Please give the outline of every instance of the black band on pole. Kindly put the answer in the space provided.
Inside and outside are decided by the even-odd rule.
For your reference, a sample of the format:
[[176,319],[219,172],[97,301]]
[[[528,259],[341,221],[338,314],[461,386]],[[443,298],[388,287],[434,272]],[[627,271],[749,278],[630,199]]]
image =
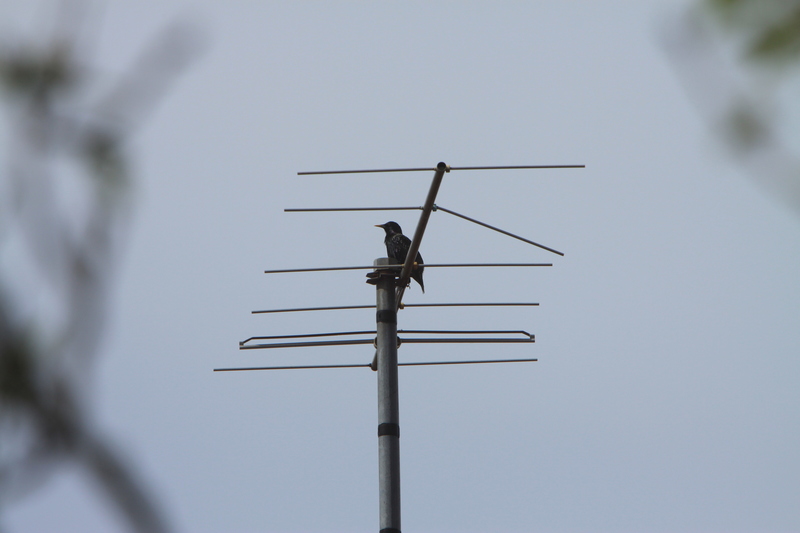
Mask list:
[[401,531],[399,529],[395,528],[383,528],[385,529],[381,529],[379,533],[401,533]]
[[378,427],[378,437],[387,436],[395,436],[399,438],[400,434],[399,424],[393,423],[381,423]]
[[386,323],[397,324],[397,314],[395,310],[378,310],[376,313],[376,323]]

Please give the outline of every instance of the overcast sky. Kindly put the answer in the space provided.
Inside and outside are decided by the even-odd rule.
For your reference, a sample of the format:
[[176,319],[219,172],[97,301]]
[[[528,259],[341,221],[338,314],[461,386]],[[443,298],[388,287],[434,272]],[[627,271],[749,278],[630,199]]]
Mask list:
[[[371,346],[238,351],[238,341],[253,336],[374,329],[374,310],[253,315],[251,310],[375,303],[363,271],[265,275],[264,269],[365,265],[386,254],[378,224],[393,219],[412,235],[419,212],[283,213],[290,207],[414,206],[423,204],[433,172],[303,177],[297,171],[392,167],[585,164],[586,169],[447,173],[436,203],[564,252],[563,258],[443,213],[433,213],[421,249],[426,262],[553,262],[551,269],[427,269],[424,296],[414,284],[406,294],[406,303],[534,301],[535,308],[407,309],[399,312],[399,329],[524,329],[537,335],[535,345],[405,345],[398,350],[401,361],[537,357],[538,363],[400,368],[402,530],[421,532],[537,531],[556,532],[784,532],[800,530],[800,282],[800,217],[761,188],[729,158],[686,95],[664,48],[662,34],[685,1],[630,1],[603,2],[111,2],[98,17],[94,63],[105,75],[121,74],[160,29],[175,19],[192,21],[206,35],[205,51],[169,92],[130,145],[136,172],[135,215],[113,298],[113,312],[95,382],[96,415],[161,499],[178,532],[366,532],[378,529],[376,374],[366,369],[214,373],[218,367],[370,362]],[[39,492],[4,509],[4,525],[13,532],[124,531],[103,498],[80,472],[65,467]],[[42,26],[21,0],[0,3],[0,28],[33,37]]]

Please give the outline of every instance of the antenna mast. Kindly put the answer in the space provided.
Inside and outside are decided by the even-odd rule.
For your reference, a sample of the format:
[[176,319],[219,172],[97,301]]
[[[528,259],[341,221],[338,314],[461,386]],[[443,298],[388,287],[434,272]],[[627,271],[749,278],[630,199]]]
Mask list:
[[378,399],[379,497],[379,512],[380,532],[385,533],[401,533],[400,497],[400,459],[399,438],[400,434],[399,419],[397,341],[397,319],[396,278],[394,270],[379,268],[393,263],[389,258],[380,258],[375,260],[378,276],[374,278],[376,282],[377,364]]
[[[311,365],[249,368],[221,368],[214,371],[276,370],[322,368],[343,368],[368,367],[377,372],[378,398],[379,511],[380,533],[401,533],[401,523],[398,366],[422,365],[504,363],[536,361],[532,359],[398,363],[398,348],[401,342],[435,342],[446,343],[469,342],[534,342],[534,336],[524,331],[457,331],[409,330],[408,333],[515,334],[524,338],[467,338],[398,339],[397,312],[405,307],[402,301],[412,271],[420,266],[415,261],[431,212],[440,210],[562,256],[560,252],[501,229],[436,205],[435,201],[444,174],[453,170],[491,170],[566,168],[584,168],[584,165],[555,165],[480,167],[451,167],[440,161],[435,168],[418,168],[301,172],[297,175],[391,172],[434,171],[434,175],[424,206],[409,208],[354,208],[290,209],[285,211],[337,211],[405,209],[421,209],[422,212],[403,265],[399,265],[389,258],[377,258],[371,266],[359,266],[268,270],[264,273],[314,272],[340,270],[370,269],[366,282],[376,286],[376,339],[324,340],[254,344],[249,341],[352,335],[373,333],[364,331],[252,337],[240,343],[240,349],[282,348],[355,344],[376,344],[375,358],[370,365]],[[553,266],[548,263],[498,264],[429,264],[424,267],[529,267]],[[346,306],[263,310],[252,313],[263,313],[358,309],[372,306]],[[539,304],[519,303],[410,304],[406,307],[506,305],[514,306]]]

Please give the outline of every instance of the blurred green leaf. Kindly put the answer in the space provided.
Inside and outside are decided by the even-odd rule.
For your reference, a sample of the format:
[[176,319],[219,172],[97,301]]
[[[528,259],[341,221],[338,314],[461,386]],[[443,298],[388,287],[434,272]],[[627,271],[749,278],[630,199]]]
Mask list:
[[743,3],[743,0],[708,0],[708,2],[712,8],[721,11],[725,12],[729,12],[740,7]]
[[118,188],[126,185],[126,164],[119,139],[113,134],[101,131],[94,131],[87,135],[87,140],[84,146],[83,157],[88,165],[92,176],[113,187]]
[[11,404],[33,404],[36,396],[33,384],[34,380],[33,355],[31,350],[21,342],[20,336],[10,334],[0,347],[0,399]]
[[29,95],[36,95],[40,96],[51,93],[56,90],[65,88],[73,82],[75,77],[73,70],[66,59],[66,55],[57,51],[46,54],[10,54],[4,57],[0,56],[0,82],[13,94],[22,96]]
[[726,131],[730,141],[741,149],[752,149],[764,141],[767,135],[767,128],[763,122],[750,105],[745,103],[741,103],[732,110],[726,121],[727,125]]
[[800,55],[800,7],[789,16],[768,28],[757,36],[749,51],[749,55],[755,59],[783,61],[792,61]]

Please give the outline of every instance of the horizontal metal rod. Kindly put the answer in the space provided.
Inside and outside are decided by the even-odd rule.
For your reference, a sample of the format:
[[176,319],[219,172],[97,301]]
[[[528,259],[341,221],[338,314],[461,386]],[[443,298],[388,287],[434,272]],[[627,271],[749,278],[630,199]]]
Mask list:
[[[262,310],[251,311],[251,314],[261,314],[272,313],[295,312],[319,311],[340,310],[369,309],[375,309],[376,305],[371,305],[336,306],[326,307],[290,308],[284,309]],[[490,306],[539,306],[539,303],[430,303],[426,304],[403,304],[401,308],[410,307],[467,307]]]
[[[471,263],[469,264],[424,264],[424,268],[445,268],[468,267],[551,267],[553,263]],[[266,270],[263,272],[269,274],[278,273],[314,272],[325,271],[358,270],[376,269],[374,265],[368,266],[330,267],[295,269]],[[399,270],[403,265],[394,265],[386,267],[381,267],[381,269],[394,269]]]
[[284,309],[264,310],[259,310],[251,311],[251,314],[280,313],[287,312],[297,312],[318,311],[341,310],[364,309],[373,309],[377,306],[373,305],[338,306],[326,307],[291,308]]
[[232,368],[217,368],[212,370],[215,372],[241,371],[258,370],[277,370],[300,369],[317,369],[340,368],[357,368],[364,367],[369,368],[370,364],[344,364],[340,365],[315,365],[293,366],[254,367]]
[[476,364],[506,363],[527,362],[536,362],[539,360],[534,358],[535,359],[515,359],[493,360],[476,360],[454,361],[424,362],[402,363],[398,363],[398,366],[421,366],[444,365]]
[[435,171],[437,168],[426,167],[428,168],[405,168],[383,169],[353,170],[320,171],[312,171],[298,172],[297,175],[315,175],[338,174],[347,174],[370,173],[402,172],[431,171]]
[[552,267],[553,263],[471,263],[467,264],[427,264],[421,265],[427,268],[445,268],[468,267]]
[[490,229],[530,244],[551,252],[563,256],[565,255],[561,252],[527,239],[509,232],[485,223],[464,215],[445,208],[440,206],[436,206],[436,210],[445,212]]
[[[482,166],[460,167],[452,167],[448,166],[448,171],[453,170],[501,170],[524,169],[556,169],[579,168],[585,168],[585,165],[521,165],[519,166]],[[400,172],[433,171],[437,169],[427,167],[425,168],[403,168],[381,169],[357,170],[316,171],[297,172],[298,175],[309,175],[342,174],[373,173]]]
[[520,302],[518,303],[451,303],[405,304],[401,307],[470,307],[493,306],[539,306],[539,303],[528,303]]
[[[338,365],[314,365],[294,366],[260,367],[226,368],[221,368],[213,369],[214,372],[245,371],[256,370],[277,370],[300,369],[318,369],[341,368],[370,368],[370,364],[342,364]],[[537,362],[539,359],[506,359],[504,360],[474,360],[456,361],[422,362],[398,363],[398,366],[422,366],[445,365],[476,364],[506,363],[529,362]]]
[[464,167],[450,167],[450,170],[501,170],[524,169],[555,169],[578,168],[585,168],[585,165],[524,165],[522,166],[486,166]]
[[[368,266],[333,267],[306,268],[298,269],[286,269],[266,270],[263,272],[269,274],[276,273],[284,273],[307,272],[332,271],[355,270],[375,269],[374,265],[370,265]],[[400,269],[403,265],[399,265],[390,268]]]
[[359,207],[337,208],[288,208],[284,209],[284,212],[330,212],[353,211],[384,211],[407,210],[419,210],[423,209],[422,206],[411,207],[413,206],[408,206],[406,207]]

